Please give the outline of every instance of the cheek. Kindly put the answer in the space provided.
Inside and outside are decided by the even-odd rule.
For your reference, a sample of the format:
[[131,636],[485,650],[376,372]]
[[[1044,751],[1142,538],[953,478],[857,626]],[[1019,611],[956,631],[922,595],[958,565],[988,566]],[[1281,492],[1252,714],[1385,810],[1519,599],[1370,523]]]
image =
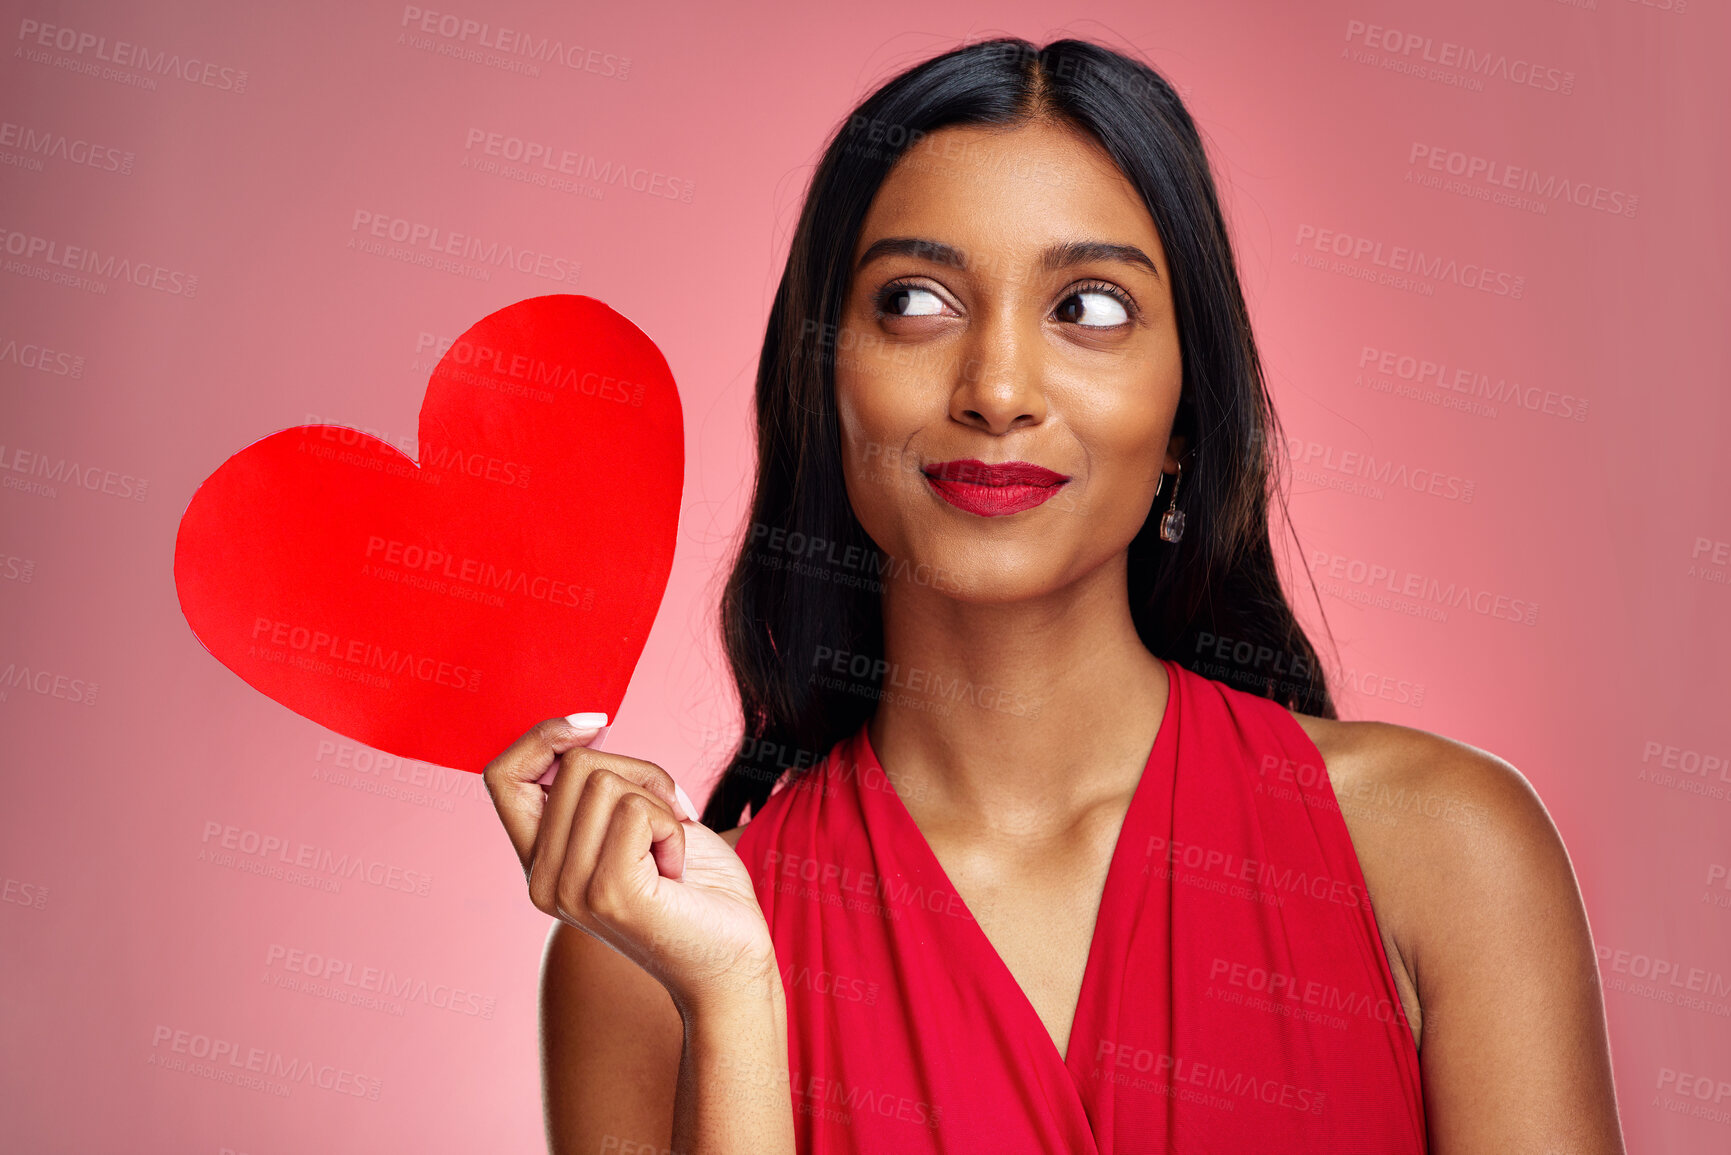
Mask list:
[[861,523],[875,539],[888,530],[883,512],[893,507],[898,499],[898,487],[906,482],[900,467],[914,464],[903,460],[907,432],[896,424],[894,412],[888,412],[869,386],[861,390],[859,381],[844,382],[838,378],[836,397],[843,475],[850,504]]
[[1074,410],[1073,423],[1079,440],[1083,442],[1096,481],[1109,481],[1113,487],[1133,487],[1144,481],[1151,492],[1161,470],[1176,413],[1179,385],[1176,373],[1168,381],[1163,373],[1157,380],[1143,374],[1122,389],[1094,392]]
[[1170,435],[1172,415],[1162,407],[1144,407],[1124,414],[1111,430],[1110,452],[1115,483],[1125,488],[1127,496],[1145,489],[1147,493],[1141,495],[1151,500],[1164,463],[1166,446]]
[[857,390],[844,388],[838,380],[837,393],[837,413],[844,475],[851,490],[869,481],[867,474],[875,465],[881,454],[876,448],[880,443],[880,430],[868,407],[861,407]]
[[940,399],[934,412],[931,391],[922,387],[922,383],[883,369],[868,357],[866,363],[837,367],[835,396],[844,472],[851,489],[857,487],[862,499],[879,501],[918,478],[918,463],[913,448],[922,429],[944,413]]
[[835,351],[834,394],[843,453],[851,473],[868,446],[881,438],[883,422],[878,410],[883,389],[858,356],[854,329],[844,325],[840,332]]
[[1084,532],[1101,542],[1129,542],[1161,498],[1155,497],[1176,408],[1176,383],[1171,393],[1143,378],[1138,389],[1103,397],[1097,393],[1086,414],[1076,413],[1072,427],[1088,463],[1087,487],[1071,499],[1090,527]]

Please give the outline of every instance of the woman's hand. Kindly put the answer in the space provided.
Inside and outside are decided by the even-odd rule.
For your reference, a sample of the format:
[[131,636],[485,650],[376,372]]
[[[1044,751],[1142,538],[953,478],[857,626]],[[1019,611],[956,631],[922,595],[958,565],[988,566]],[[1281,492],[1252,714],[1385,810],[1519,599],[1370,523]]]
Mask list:
[[[720,836],[682,812],[671,776],[653,763],[586,748],[601,730],[579,730],[563,718],[537,724],[487,766],[482,777],[523,866],[534,907],[592,935],[629,958],[664,985],[683,1014],[773,982],[775,959],[771,937],[744,863]],[[550,788],[536,781],[558,766]]]

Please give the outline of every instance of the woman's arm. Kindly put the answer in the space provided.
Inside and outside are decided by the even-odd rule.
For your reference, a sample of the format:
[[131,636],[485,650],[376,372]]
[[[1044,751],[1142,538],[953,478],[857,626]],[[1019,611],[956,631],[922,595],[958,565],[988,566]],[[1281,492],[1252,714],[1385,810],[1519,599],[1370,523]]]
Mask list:
[[794,1155],[785,996],[778,973],[772,968],[741,983],[730,996],[701,1007],[683,1009],[683,1045],[673,1108],[673,1151],[683,1153],[770,1153]]
[[1431,1155],[1473,1155],[1490,1151],[1547,1155],[1623,1155],[1609,1044],[1596,958],[1582,898],[1562,839],[1529,782],[1509,763],[1465,744],[1404,727],[1376,724],[1376,777],[1389,789],[1372,797],[1428,800],[1398,814],[1395,824],[1363,823],[1377,842],[1402,955],[1415,983],[1422,1012],[1421,1066]]
[[566,923],[556,922],[548,939],[541,976],[541,1021],[543,1094],[549,1150],[553,1155],[639,1150],[660,1155],[671,1146],[674,1092],[684,1034],[680,1018],[665,988],[629,959]]
[[[565,718],[538,723],[489,764],[482,776],[524,872],[531,904],[563,925],[546,949],[547,1014],[546,1073],[548,1137],[557,1150],[628,1150],[650,1139],[687,1155],[794,1155],[792,1106],[788,1083],[785,1007],[771,934],[757,900],[752,878],[729,840],[695,821],[668,772],[650,762],[588,748],[600,729]],[[668,1009],[675,1010],[678,1035],[668,1028]],[[677,1062],[668,1062],[670,1041],[680,1047]]]
[[[774,971],[753,983],[740,983],[736,999],[722,999],[696,1011],[687,1022],[663,985],[625,956],[561,921],[549,936],[542,969],[541,1016],[544,1103],[549,1150],[552,1154],[614,1152],[624,1155],[776,1150],[761,1137],[783,1135],[791,1154],[791,1098],[787,1081],[785,1002]],[[742,828],[721,835],[731,847]]]

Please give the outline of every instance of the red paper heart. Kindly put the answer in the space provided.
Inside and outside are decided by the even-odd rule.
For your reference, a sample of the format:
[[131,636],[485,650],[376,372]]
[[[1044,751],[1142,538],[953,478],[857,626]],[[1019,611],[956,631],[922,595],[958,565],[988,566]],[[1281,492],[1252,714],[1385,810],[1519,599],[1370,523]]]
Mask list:
[[231,457],[198,488],[180,524],[173,570],[182,610],[197,637],[217,659],[267,696],[334,731],[396,755],[478,772],[535,720],[579,711],[616,713],[664,592],[674,550],[683,478],[683,415],[666,359],[642,331],[598,300],[554,294],[519,302],[478,321],[442,356],[420,407],[418,462],[376,438],[334,426],[301,426],[270,435]]

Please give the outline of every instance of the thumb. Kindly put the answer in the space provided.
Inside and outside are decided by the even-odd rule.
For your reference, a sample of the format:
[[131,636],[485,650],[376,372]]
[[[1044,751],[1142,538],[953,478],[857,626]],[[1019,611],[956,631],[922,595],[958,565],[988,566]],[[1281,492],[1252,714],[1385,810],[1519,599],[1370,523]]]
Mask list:
[[567,716],[564,720],[575,733],[577,739],[557,750],[553,761],[535,781],[542,785],[550,787],[558,775],[560,764],[557,756],[576,746],[600,750],[610,728],[608,715],[604,712],[583,712]]
[[593,743],[606,729],[606,715],[576,715],[548,720],[533,727],[489,764],[482,777],[514,848],[524,863],[535,844],[548,792],[537,782],[552,780],[561,756],[573,748]]

